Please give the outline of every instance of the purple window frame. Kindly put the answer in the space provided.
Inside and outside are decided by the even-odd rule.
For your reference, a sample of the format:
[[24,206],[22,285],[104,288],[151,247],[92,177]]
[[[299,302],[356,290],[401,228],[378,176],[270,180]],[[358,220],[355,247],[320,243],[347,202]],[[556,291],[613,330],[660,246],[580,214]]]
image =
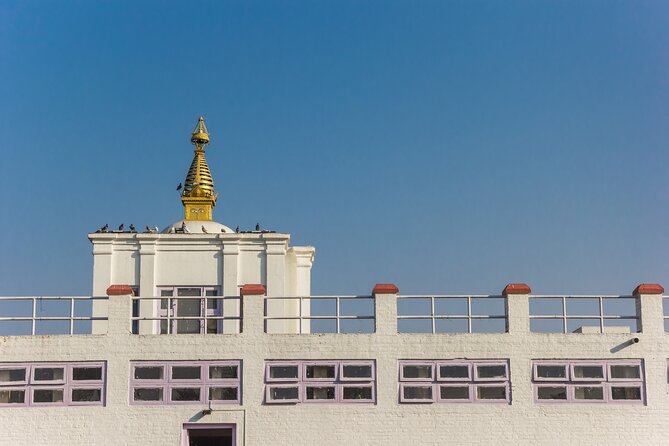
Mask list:
[[[509,364],[508,359],[487,359],[475,360],[461,359],[447,360],[443,359],[430,361],[420,360],[401,360],[398,364],[399,386],[398,384],[399,403],[476,403],[495,404],[500,403],[511,404],[510,389]],[[404,367],[408,365],[430,365],[432,369],[432,378],[404,378]],[[404,387],[426,387],[433,386],[432,399],[408,399],[404,397]],[[505,399],[477,399],[477,387],[505,387]],[[440,366],[468,366],[468,378],[445,378],[440,376]],[[451,399],[441,398],[441,387],[468,387],[469,399]],[[478,378],[477,369],[482,366],[503,366],[505,371],[505,378]]]
[[[602,360],[584,359],[576,360],[567,359],[563,360],[532,360],[532,374],[534,402],[538,404],[623,404],[646,405],[644,361],[640,359],[632,360]],[[537,378],[537,365],[565,365],[568,369],[568,379],[559,378],[559,379]],[[566,387],[568,399],[564,400],[539,399],[537,390],[542,387]],[[638,387],[640,391],[640,400],[614,400],[612,396],[612,389],[617,387]],[[603,400],[575,399],[576,387],[603,387],[604,395]],[[604,378],[576,378],[573,372],[574,366],[602,366]],[[640,378],[612,378],[610,372],[611,366],[620,366],[635,366],[639,368]]]
[[[556,383],[560,382],[564,383],[570,381],[570,375],[571,371],[569,366],[570,365],[564,362],[554,362],[546,361],[548,362],[541,361],[543,362],[534,362],[532,365],[533,380],[537,382],[552,382]],[[564,367],[565,371],[565,378],[547,378],[538,376],[538,366],[560,366]]]
[[189,431],[196,430],[201,430],[230,429],[232,433],[232,438],[231,445],[237,445],[236,436],[237,438],[237,433],[236,424],[232,423],[184,423],[182,427],[182,435],[181,446],[189,446]]
[[[296,383],[302,381],[302,367],[300,361],[271,361],[265,363],[265,381],[268,383]],[[272,378],[270,375],[270,368],[273,366],[293,366],[297,368],[297,377],[293,378]]]
[[[221,387],[236,388],[238,397],[234,400],[211,400],[211,404],[229,404],[238,405],[242,403],[241,387],[242,377],[242,367],[241,360],[205,360],[203,361],[131,361],[130,365],[128,401],[130,405],[197,405],[209,403],[209,389]],[[163,378],[159,380],[151,379],[137,379],[133,377],[136,367],[156,367],[163,366]],[[200,390],[200,398],[196,401],[176,401],[172,399],[172,390],[178,388],[196,388]],[[200,379],[172,379],[172,367],[200,367]],[[159,401],[134,400],[134,389],[158,389],[163,389],[163,399]],[[237,366],[237,378],[209,378],[209,369],[213,366]]]
[[[13,407],[53,407],[76,406],[106,406],[106,361],[83,361],[81,362],[44,362],[16,363],[0,363],[0,370],[19,369],[25,369],[26,380],[0,383],[0,390],[13,390],[24,391],[24,403],[0,403],[0,407],[4,408]],[[34,390],[62,390],[63,394],[63,401],[55,402],[33,402]],[[34,371],[39,368],[63,368],[63,379],[50,381],[41,380],[35,382]],[[101,368],[101,380],[73,380],[73,369],[82,367],[89,368]],[[100,389],[100,401],[73,401],[71,392],[76,389]]]
[[[275,360],[265,362],[265,382],[264,403],[272,405],[283,404],[376,404],[376,369],[374,360],[289,360],[283,361]],[[307,387],[335,387],[335,399],[307,400]],[[348,365],[359,366],[371,366],[371,378],[345,378],[342,373],[343,367]],[[299,378],[270,378],[270,366],[297,366]],[[333,366],[335,374],[333,378],[306,378],[307,366],[315,366]],[[294,388],[298,387],[298,398],[287,400],[274,400],[270,398],[270,389],[275,388]],[[343,399],[343,388],[363,388],[371,388],[372,399]]]

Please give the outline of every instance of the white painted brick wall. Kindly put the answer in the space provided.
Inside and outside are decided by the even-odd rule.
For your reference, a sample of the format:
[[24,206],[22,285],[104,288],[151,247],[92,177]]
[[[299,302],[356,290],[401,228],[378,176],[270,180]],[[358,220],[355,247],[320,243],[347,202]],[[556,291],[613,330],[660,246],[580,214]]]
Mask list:
[[[112,296],[109,305],[109,335],[65,336],[0,337],[0,362],[108,360],[107,407],[0,408],[0,445],[180,445],[183,422],[236,423],[238,431],[238,445],[351,445],[536,444],[560,445],[591,444],[622,445],[630,444],[663,445],[669,442],[669,397],[667,393],[667,359],[669,355],[669,339],[663,330],[661,296],[641,295],[643,334],[529,334],[527,295],[509,295],[509,334],[449,334],[427,335],[396,333],[394,295],[377,295],[377,334],[265,335],[262,331],[262,296],[247,296],[244,303],[244,333],[236,335],[202,335],[136,336],[129,333],[131,308],[129,296]],[[145,407],[128,405],[129,360],[195,360],[199,359],[241,359],[243,363],[243,406],[224,406],[210,415],[200,415],[201,406],[169,406]],[[538,405],[533,402],[530,360],[546,358],[645,359],[647,405]],[[459,404],[401,405],[397,402],[397,361],[401,359],[440,359],[445,358],[509,358],[512,389],[512,405]],[[378,404],[263,406],[263,364],[265,359],[358,359],[376,359]],[[641,341],[614,353],[610,349],[636,336]]]

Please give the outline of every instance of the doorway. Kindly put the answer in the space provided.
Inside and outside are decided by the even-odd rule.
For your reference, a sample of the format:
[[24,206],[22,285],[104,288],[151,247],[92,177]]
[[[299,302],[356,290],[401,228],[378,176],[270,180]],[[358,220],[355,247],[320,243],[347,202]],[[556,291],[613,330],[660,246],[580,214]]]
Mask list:
[[184,446],[236,446],[235,424],[214,424],[194,423],[184,424]]

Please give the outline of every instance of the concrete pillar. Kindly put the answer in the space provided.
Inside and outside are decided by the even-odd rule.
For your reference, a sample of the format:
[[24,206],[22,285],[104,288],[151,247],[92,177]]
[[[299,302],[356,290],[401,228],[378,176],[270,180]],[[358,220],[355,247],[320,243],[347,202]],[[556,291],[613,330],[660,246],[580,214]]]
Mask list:
[[643,334],[663,335],[665,331],[664,327],[663,306],[663,301],[662,296],[664,292],[664,288],[658,284],[639,284],[632,293],[638,298],[638,310],[640,317],[641,330]]
[[127,335],[131,334],[132,298],[134,294],[132,288],[128,285],[110,285],[106,291],[108,298],[108,328],[107,332],[108,336]]
[[[92,295],[99,297],[105,296],[107,287],[111,284],[112,268],[112,255],[113,249],[112,240],[95,240],[93,243],[93,286]],[[109,310],[107,300],[94,300],[92,303],[92,317],[107,317]],[[91,325],[92,329],[92,334],[106,334],[108,325],[106,321],[92,321]]]
[[240,293],[242,301],[242,322],[243,326],[242,331],[243,335],[256,337],[264,334],[264,297],[266,294],[266,288],[261,284],[246,284],[241,288]]
[[635,338],[639,340],[639,344],[631,344],[630,351],[637,351],[636,355],[644,358],[644,369],[646,381],[646,400],[647,404],[667,407],[666,391],[657,392],[657,389],[664,389],[667,385],[667,355],[665,351],[656,349],[666,335],[664,327],[663,296],[664,288],[659,284],[641,284],[634,289],[633,294],[637,298],[638,312],[640,317],[641,333],[631,335],[632,343]]
[[[139,245],[140,276],[138,280],[140,297],[148,299],[139,300],[139,316],[144,317],[155,317],[157,313],[158,300],[148,298],[155,297],[156,291],[156,281],[155,277],[156,267],[156,239],[151,240],[139,240]],[[156,330],[157,322],[152,320],[139,321],[139,334],[157,334]]]
[[[521,283],[517,284],[508,284],[501,293],[507,300],[508,332],[509,344],[520,349],[527,349],[529,339],[532,335],[530,331],[529,304],[531,289],[527,284]],[[533,404],[531,364],[530,356],[512,354],[513,362],[509,364],[509,372],[511,384],[511,398],[513,406],[528,407]]]
[[[375,337],[397,338],[397,296],[399,292],[398,287],[393,284],[376,284],[371,293],[374,298],[375,310]],[[397,392],[383,391],[383,389],[391,389],[396,388],[398,364],[398,358],[394,355],[380,355],[376,360],[377,390],[377,405],[381,408],[389,408],[397,406]]]
[[[239,241],[222,244],[223,262],[222,287],[222,296],[238,296],[240,290],[238,282],[239,260]],[[223,315],[228,316],[241,315],[241,301],[228,300],[224,300],[223,309]],[[241,324],[233,320],[225,320],[223,328],[224,333],[241,333]]]

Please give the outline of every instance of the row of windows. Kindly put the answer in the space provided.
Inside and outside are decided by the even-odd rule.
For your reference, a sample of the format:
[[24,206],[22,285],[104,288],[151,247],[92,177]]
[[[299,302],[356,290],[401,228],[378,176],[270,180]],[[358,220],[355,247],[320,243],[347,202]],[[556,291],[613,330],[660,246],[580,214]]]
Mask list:
[[[129,398],[130,404],[205,404],[209,402],[235,404],[241,404],[241,360],[223,361],[131,361],[130,366]],[[436,360],[432,361],[399,361],[399,403],[510,403],[509,360]],[[641,360],[537,360],[532,363],[532,378],[535,401],[562,403],[642,403],[644,399],[644,374]],[[268,404],[332,403],[374,403],[376,399],[376,373],[374,361],[327,361],[268,361],[265,365],[264,381],[265,385],[264,402]],[[105,362],[62,363],[0,364],[0,406],[104,405],[106,378]]]

